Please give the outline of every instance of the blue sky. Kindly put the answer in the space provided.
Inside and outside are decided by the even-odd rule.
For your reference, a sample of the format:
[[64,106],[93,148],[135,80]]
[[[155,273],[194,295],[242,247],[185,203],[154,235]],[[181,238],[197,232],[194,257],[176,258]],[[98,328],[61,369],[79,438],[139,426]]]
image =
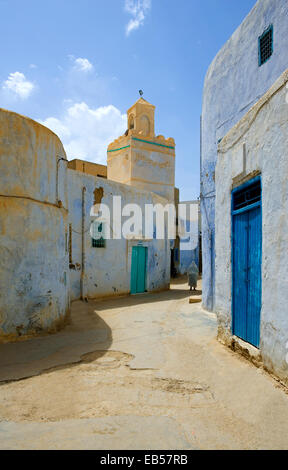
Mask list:
[[182,201],[199,197],[199,122],[201,111],[203,81],[208,67],[215,55],[255,4],[254,0],[108,0],[0,0],[1,67],[0,72],[0,106],[26,115],[43,123],[54,130],[62,140],[69,158],[80,158],[105,163],[107,144],[126,130],[126,111],[138,98],[138,89],[144,89],[144,98],[156,106],[156,133],[176,138],[176,185],[180,188]]

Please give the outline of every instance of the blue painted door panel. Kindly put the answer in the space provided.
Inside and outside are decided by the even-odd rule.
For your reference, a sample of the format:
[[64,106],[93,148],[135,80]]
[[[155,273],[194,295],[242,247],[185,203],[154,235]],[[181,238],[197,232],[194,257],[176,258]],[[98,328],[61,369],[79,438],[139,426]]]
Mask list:
[[147,248],[142,246],[132,247],[132,253],[131,276],[131,294],[145,293],[146,289],[146,268],[147,252]]
[[249,216],[248,244],[249,248],[248,253],[248,299],[247,322],[247,341],[257,347],[260,345],[260,322],[262,293],[262,275],[261,271],[262,259],[262,226],[261,207],[248,212]]
[[138,249],[138,263],[137,284],[137,293],[141,293],[145,292],[146,288],[146,252],[147,248],[145,247],[137,247]]
[[259,348],[260,340],[260,320],[262,296],[262,280],[261,275],[262,253],[262,227],[261,206],[233,216],[233,334],[239,337],[253,345]]
[[137,247],[133,247],[132,250],[131,269],[131,294],[136,294],[137,292],[137,281],[138,261],[138,254]]
[[248,212],[234,216],[233,226],[234,224],[233,237],[233,286],[234,290],[233,297],[233,333],[244,340],[246,340],[247,322],[247,265],[248,243]]

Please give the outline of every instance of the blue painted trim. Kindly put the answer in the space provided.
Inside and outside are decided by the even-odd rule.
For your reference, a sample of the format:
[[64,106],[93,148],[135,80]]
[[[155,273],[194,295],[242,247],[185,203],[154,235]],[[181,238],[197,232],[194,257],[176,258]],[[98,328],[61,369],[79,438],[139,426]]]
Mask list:
[[142,143],[147,143],[152,145],[159,146],[167,148],[174,150],[175,148],[175,147],[162,144],[158,143],[145,140],[133,137],[132,136],[132,140],[137,141],[144,142]]
[[107,150],[107,154],[108,153],[119,151],[130,147],[130,145],[128,145],[117,149]]
[[[258,63],[259,67],[260,67],[266,63],[272,56],[274,52],[274,28],[272,24],[263,32],[263,33],[258,39]],[[272,32],[272,46],[271,44],[272,51],[271,55],[263,62],[261,62],[261,50],[260,43],[261,39],[265,36],[265,34],[269,32],[271,30]]]
[[234,204],[233,195],[235,191],[231,190],[231,205],[230,209],[231,221],[230,227],[231,225],[231,232],[230,236],[231,240],[231,322],[230,331],[231,335],[234,335],[234,242],[235,238],[234,233],[234,223],[233,210]]
[[234,250],[235,236],[234,223],[233,210],[234,202],[233,197],[234,191],[232,191],[231,194],[231,268],[232,284],[231,289],[232,287],[231,298],[231,334],[234,335],[235,328],[234,301]]
[[259,175],[249,180],[238,187],[234,188],[232,191],[232,195],[234,195],[236,193],[241,191],[247,187],[248,187],[256,182],[261,181],[261,175]]
[[247,212],[252,210],[260,206],[261,206],[261,201],[258,201],[258,202],[251,204],[245,207],[234,211],[233,209],[232,212],[232,216],[239,215],[239,214]]

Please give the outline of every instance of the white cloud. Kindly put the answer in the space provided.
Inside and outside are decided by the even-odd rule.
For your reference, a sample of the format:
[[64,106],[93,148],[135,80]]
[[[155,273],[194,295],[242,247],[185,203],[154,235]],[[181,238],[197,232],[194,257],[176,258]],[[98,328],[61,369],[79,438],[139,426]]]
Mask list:
[[14,72],[16,73],[10,73],[7,80],[3,83],[2,88],[4,90],[11,92],[16,96],[22,98],[20,99],[25,99],[29,97],[33,91],[35,87],[33,83],[28,81],[23,73],[19,72]]
[[148,12],[151,8],[151,0],[125,0],[125,11],[131,15],[132,17],[126,26],[126,34],[127,36],[134,30],[138,29],[143,24],[145,19]]
[[106,164],[107,150],[107,145],[126,131],[126,115],[122,115],[120,111],[115,106],[110,105],[94,109],[89,107],[84,101],[80,103],[74,103],[68,106],[61,118],[49,117],[43,121],[41,123],[56,133],[61,139],[69,159],[77,158]]
[[74,59],[74,68],[79,71],[84,72],[89,72],[93,70],[93,66],[91,62],[86,58],[78,58]]

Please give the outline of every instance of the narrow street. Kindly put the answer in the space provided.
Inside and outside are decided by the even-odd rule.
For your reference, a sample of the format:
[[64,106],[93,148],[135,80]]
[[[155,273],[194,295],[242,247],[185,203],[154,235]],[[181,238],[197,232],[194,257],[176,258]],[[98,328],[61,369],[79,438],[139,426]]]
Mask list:
[[189,291],[183,279],[172,285],[170,291],[87,303],[73,302],[72,323],[59,333],[19,342],[0,345],[0,449],[7,449],[184,449],[283,449],[288,447],[288,395],[266,372],[257,368],[217,342],[216,316],[202,310],[199,304],[189,304]]

